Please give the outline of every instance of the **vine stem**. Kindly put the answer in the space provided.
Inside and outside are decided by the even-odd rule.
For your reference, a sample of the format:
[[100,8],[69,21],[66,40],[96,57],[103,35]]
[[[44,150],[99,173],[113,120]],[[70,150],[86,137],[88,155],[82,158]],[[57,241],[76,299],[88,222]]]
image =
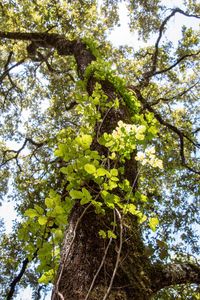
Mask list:
[[[101,261],[101,263],[93,279],[87,294],[84,300],[87,300],[92,290],[97,277],[99,273],[105,262],[105,261],[107,254],[108,251],[110,246],[113,239],[112,237],[111,237],[104,252],[104,255]],[[115,210],[114,212],[114,224],[117,223],[116,222]],[[116,226],[114,225],[113,224],[113,232]]]
[[55,292],[52,298],[52,300],[54,300],[56,293],[60,298],[61,300],[65,300],[64,299],[63,295],[59,292],[58,288],[62,275],[64,269],[65,263],[68,257],[73,244],[76,237],[76,235],[77,229],[82,219],[86,212],[92,204],[90,203],[84,210],[81,215],[78,219],[75,226],[73,233],[73,237],[69,246],[69,247],[68,251],[64,257],[64,261],[63,259],[61,270],[57,281],[55,285]]
[[116,208],[115,210],[118,216],[120,222],[119,226],[120,224],[119,243],[119,248],[117,252],[117,256],[114,270],[113,271],[112,277],[111,278],[110,283],[105,295],[104,296],[103,300],[106,300],[109,294],[112,287],[115,276],[119,265],[121,252],[122,248],[123,240],[123,226],[122,217],[120,213]]

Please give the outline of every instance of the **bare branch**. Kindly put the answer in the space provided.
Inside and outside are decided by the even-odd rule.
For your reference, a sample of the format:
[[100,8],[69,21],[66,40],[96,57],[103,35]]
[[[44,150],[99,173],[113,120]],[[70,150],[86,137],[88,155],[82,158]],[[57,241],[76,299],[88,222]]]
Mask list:
[[[160,101],[167,102],[168,102],[175,99],[179,99],[183,96],[185,95],[190,91],[198,84],[199,84],[199,81],[197,81],[197,82],[190,86],[189,88],[185,89],[180,93],[179,93],[174,96],[169,98],[165,98],[163,97],[159,98],[153,102],[150,103],[151,106],[157,105]],[[168,92],[166,94],[170,92],[168,90]]]
[[176,66],[182,61],[187,58],[192,57],[194,57],[198,55],[199,53],[200,55],[200,49],[199,51],[195,53],[187,54],[183,56],[178,59],[177,60],[176,62],[167,68],[159,71],[154,72],[153,74],[149,75],[149,77],[164,73],[165,73],[170,70],[174,68]]
[[28,47],[28,52],[34,54],[36,50],[38,47],[49,48],[53,48],[57,49],[58,53],[61,55],[71,55],[73,54],[73,50],[74,44],[78,41],[71,41],[67,40],[64,36],[58,34],[52,33],[51,34],[47,33],[43,33],[31,32],[33,33],[26,32],[20,33],[22,32],[0,32],[0,38],[25,41],[30,41],[31,43]]
[[9,68],[5,68],[5,70],[1,76],[0,74],[0,81],[2,81],[7,75],[8,77],[9,72],[13,69],[22,64],[25,60],[26,59],[23,59],[21,60]]

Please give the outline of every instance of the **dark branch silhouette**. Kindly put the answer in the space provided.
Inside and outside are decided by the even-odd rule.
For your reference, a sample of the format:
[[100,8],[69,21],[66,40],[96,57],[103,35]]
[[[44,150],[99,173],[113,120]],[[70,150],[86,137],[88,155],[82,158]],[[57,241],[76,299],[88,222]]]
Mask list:
[[176,62],[169,67],[163,70],[157,71],[156,72],[157,68],[159,53],[159,44],[163,35],[165,28],[165,27],[168,22],[175,14],[179,13],[188,17],[192,17],[200,19],[200,16],[189,14],[185,12],[179,8],[176,8],[172,10],[172,11],[164,20],[161,24],[161,25],[159,29],[159,34],[154,47],[155,47],[154,54],[153,52],[152,59],[152,65],[151,70],[143,74],[143,79],[144,77],[142,84],[146,86],[147,84],[148,86],[149,80],[150,78],[155,75],[164,73],[170,70],[179,64],[180,62],[186,58],[198,55],[200,52],[199,50],[197,53],[189,54],[185,55],[178,59],[177,60]]
[[39,249],[38,249],[34,252],[32,260],[27,259],[29,258],[24,259],[23,263],[22,261],[22,265],[21,269],[18,274],[11,283],[10,285],[10,289],[7,295],[7,296],[6,300],[10,300],[14,294],[16,286],[20,281],[25,272],[28,265],[30,261],[32,261],[37,257],[37,253]]
[[[2,167],[10,161],[14,159],[15,159],[19,168],[21,169],[21,168],[18,161],[19,156],[21,152],[26,146],[28,142],[33,145],[37,148],[39,148],[46,144],[46,141],[40,142],[36,142],[30,138],[26,138],[22,146],[17,150],[12,150],[8,149],[4,151],[2,151],[3,153],[3,157],[2,161],[0,165],[0,169]],[[15,154],[9,158],[6,158],[6,156],[8,153],[13,154],[11,153]]]
[[172,97],[167,98],[166,96],[166,98],[164,97],[159,98],[154,101],[150,103],[148,103],[152,106],[157,105],[159,103],[161,102],[159,101],[167,102],[174,101],[172,100],[178,99],[185,95],[190,91],[196,86],[199,84],[199,81],[195,83],[188,88],[183,90],[181,93],[179,93]]

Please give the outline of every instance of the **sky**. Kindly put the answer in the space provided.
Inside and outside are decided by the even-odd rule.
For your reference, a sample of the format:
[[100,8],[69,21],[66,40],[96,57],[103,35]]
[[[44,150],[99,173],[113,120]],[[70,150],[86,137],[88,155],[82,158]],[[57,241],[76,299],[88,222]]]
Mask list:
[[[137,35],[130,32],[128,24],[127,11],[126,7],[124,3],[120,3],[119,12],[120,10],[120,26],[115,28],[112,32],[108,37],[114,46],[126,45],[132,46],[136,51],[140,47],[145,46],[144,42],[138,40]],[[181,34],[181,24],[187,24],[192,27],[197,28],[196,22],[195,22],[190,18],[185,17],[178,15],[171,19],[170,25],[165,35],[170,38],[170,39],[175,45]],[[0,208],[0,217],[4,218],[7,232],[12,232],[12,222],[16,217],[16,216],[12,202],[5,202]],[[28,286],[25,290],[21,291],[19,295],[14,299],[19,300],[26,300],[31,299],[31,290]],[[178,2],[173,0],[168,0],[163,3],[171,5],[171,7],[175,6]],[[50,300],[51,298],[50,293],[44,297],[45,300]],[[152,43],[155,39],[152,36]]]

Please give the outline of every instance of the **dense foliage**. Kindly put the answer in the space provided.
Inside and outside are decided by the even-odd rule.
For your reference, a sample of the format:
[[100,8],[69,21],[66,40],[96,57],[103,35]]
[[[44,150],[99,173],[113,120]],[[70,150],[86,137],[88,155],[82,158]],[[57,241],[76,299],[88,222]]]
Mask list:
[[[72,210],[79,202],[85,211],[92,208],[93,213],[110,221],[96,228],[97,236],[109,245],[119,241],[115,268],[112,274],[113,281],[118,267],[125,237],[123,233],[130,225],[129,220],[136,220],[140,235],[145,245],[144,253],[150,262],[165,265],[172,263],[194,267],[192,276],[188,268],[185,276],[177,279],[175,274],[169,282],[159,288],[154,287],[154,299],[200,299],[197,285],[200,281],[200,272],[198,262],[200,247],[198,239],[199,223],[199,179],[200,175],[199,154],[199,106],[199,32],[192,27],[200,18],[200,5],[193,1],[183,0],[180,8],[166,6],[160,0],[144,1],[124,1],[128,8],[130,29],[137,32],[143,41],[148,41],[145,47],[137,50],[129,46],[113,47],[108,40],[108,34],[119,22],[118,1],[38,1],[18,1],[2,0],[0,7],[1,20],[0,37],[1,56],[0,61],[1,72],[0,99],[0,135],[1,170],[0,195],[3,203],[6,194],[15,207],[18,217],[10,234],[1,229],[1,269],[0,282],[2,299],[11,299],[21,287],[32,286],[34,299],[40,299],[40,294],[47,289],[49,283],[54,283],[62,254],[61,249]],[[182,25],[180,40],[173,44],[167,34],[167,29],[171,21],[179,16],[187,25]],[[76,221],[79,226],[82,216]],[[184,288],[177,285],[184,282]]]

